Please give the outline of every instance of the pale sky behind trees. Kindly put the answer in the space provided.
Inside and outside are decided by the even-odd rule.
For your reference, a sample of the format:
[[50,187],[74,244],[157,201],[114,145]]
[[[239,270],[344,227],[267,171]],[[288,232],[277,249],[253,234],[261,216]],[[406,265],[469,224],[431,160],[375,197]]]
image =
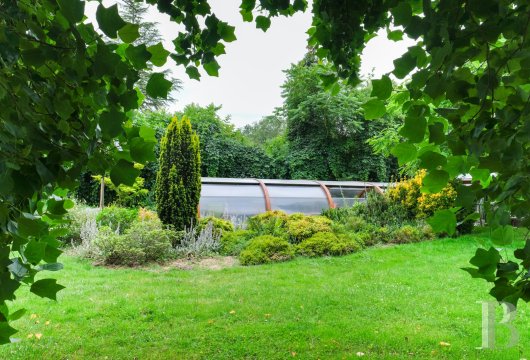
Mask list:
[[[182,80],[182,89],[174,95],[177,100],[168,110],[172,112],[181,109],[191,102],[203,105],[213,104],[222,106],[220,114],[224,116],[230,115],[232,123],[239,127],[257,121],[263,117],[272,113],[275,108],[282,105],[281,86],[285,79],[284,71],[303,58],[307,50],[307,30],[311,24],[311,12],[300,13],[290,18],[280,17],[273,18],[271,26],[267,32],[255,28],[255,23],[244,23],[239,12],[240,0],[209,0],[213,11],[222,20],[236,27],[237,40],[226,45],[226,54],[219,57],[218,61],[221,67],[218,77],[210,77],[203,70],[200,82],[189,78],[182,66],[178,66],[170,59],[164,68],[171,68],[174,76]],[[399,42],[387,40],[384,32],[369,42],[363,54],[361,72],[363,78],[373,74],[376,78],[393,70],[393,61],[404,53],[407,47],[415,43],[409,39]],[[168,50],[173,51],[172,41],[178,33],[178,25],[170,21],[168,15],[162,15],[153,8],[146,20],[159,23],[159,29],[164,39],[164,45]],[[95,13],[98,2],[91,1],[87,3],[86,14],[95,23]],[[104,5],[108,7],[117,1],[105,0]]]

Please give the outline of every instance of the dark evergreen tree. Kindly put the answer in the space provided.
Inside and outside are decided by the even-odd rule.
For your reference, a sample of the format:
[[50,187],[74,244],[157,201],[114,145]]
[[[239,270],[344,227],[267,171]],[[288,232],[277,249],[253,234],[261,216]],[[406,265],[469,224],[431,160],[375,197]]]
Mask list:
[[181,121],[174,117],[168,127],[160,145],[159,166],[156,182],[156,200],[158,215],[163,223],[171,226],[177,230],[183,230],[197,221],[197,211],[200,198],[201,186],[199,138],[192,128],[190,121],[187,117],[183,117]]

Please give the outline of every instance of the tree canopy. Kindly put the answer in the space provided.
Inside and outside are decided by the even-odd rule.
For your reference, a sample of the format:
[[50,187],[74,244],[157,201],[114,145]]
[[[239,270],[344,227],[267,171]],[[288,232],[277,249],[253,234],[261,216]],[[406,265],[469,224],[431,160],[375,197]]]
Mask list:
[[[193,78],[199,78],[199,65],[212,77],[220,73],[216,58],[225,52],[225,43],[236,40],[234,28],[213,14],[207,0],[182,1],[146,0],[181,26],[170,52],[161,45],[132,44],[139,36],[137,26],[122,19],[116,5],[106,7],[100,3],[96,13],[98,28],[86,21],[83,0],[43,0],[27,1],[5,0],[0,3],[0,137],[0,226],[2,240],[0,254],[0,342],[7,342],[14,331],[7,322],[21,316],[21,312],[10,312],[5,301],[15,300],[15,291],[25,282],[36,295],[55,299],[60,286],[52,279],[33,280],[37,271],[61,269],[57,261],[62,216],[72,204],[66,197],[69,189],[74,189],[83,168],[102,175],[110,169],[110,178],[116,184],[133,184],[139,172],[133,164],[153,160],[154,130],[135,126],[130,120],[130,111],[139,107],[142,97],[136,86],[140,71],[151,65],[163,66],[169,56]],[[530,226],[529,141],[530,137],[528,72],[530,68],[528,1],[458,0],[393,0],[383,1],[315,0],[312,7],[313,23],[309,31],[309,43],[319,59],[333,66],[321,76],[323,86],[334,94],[340,91],[339,79],[351,85],[357,84],[361,53],[367,41],[380,30],[386,30],[390,39],[397,40],[406,35],[418,42],[396,61],[392,74],[398,79],[407,79],[406,89],[394,98],[389,74],[373,81],[372,97],[363,105],[367,119],[383,117],[390,98],[401,107],[405,117],[401,134],[406,140],[392,150],[402,163],[419,158],[428,172],[423,183],[423,192],[435,192],[443,188],[452,177],[468,173],[473,177],[473,185],[458,188],[458,205],[469,209],[480,199],[484,199],[495,245],[503,246],[513,242],[512,216],[517,216],[525,227]],[[530,300],[528,268],[530,257],[530,244],[515,252],[516,261],[506,259],[494,248],[477,250],[469,272],[493,283],[492,295],[500,301]],[[273,16],[288,16],[307,9],[307,0],[241,0],[240,12],[245,21],[255,21],[257,27],[267,31]],[[152,98],[167,97],[171,85],[162,72],[155,72],[148,79],[145,90]],[[434,215],[431,224],[435,229],[452,234],[456,225],[454,211],[444,211]],[[103,34],[114,42],[105,42]]]

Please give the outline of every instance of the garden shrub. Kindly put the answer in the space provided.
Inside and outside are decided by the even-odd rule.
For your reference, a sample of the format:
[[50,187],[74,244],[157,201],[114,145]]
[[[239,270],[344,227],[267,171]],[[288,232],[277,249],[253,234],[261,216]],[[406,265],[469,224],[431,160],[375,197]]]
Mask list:
[[160,221],[136,221],[121,235],[113,231],[109,227],[107,231],[100,231],[100,234],[96,240],[96,243],[106,264],[131,266],[144,264],[150,262],[158,262],[167,260],[175,256],[172,246],[175,234],[172,230],[162,229]]
[[296,246],[296,252],[301,255],[313,257],[316,256],[332,256],[343,255],[361,250],[362,246],[357,242],[353,236],[341,235],[338,236],[329,232],[320,232],[305,240]]
[[340,207],[336,208],[332,208],[323,210],[321,215],[326,217],[333,221],[333,222],[344,223],[349,217],[353,216],[357,216],[357,211],[354,210],[354,207]]
[[200,230],[198,230],[192,226],[184,231],[179,243],[175,249],[178,255],[187,257],[189,258],[215,254],[219,252],[221,245],[220,241],[221,233],[215,230],[212,222],[207,222],[205,226]]
[[424,224],[419,227],[421,234],[422,240],[432,240],[436,238],[436,235],[432,228],[429,224]]
[[262,235],[251,240],[245,248],[240,254],[239,258],[242,265],[254,265],[273,262],[277,262],[289,260],[293,257],[294,253],[292,246],[284,239],[268,235]]
[[457,195],[453,185],[449,184],[438,193],[428,194],[421,193],[422,181],[426,174],[426,170],[419,170],[415,176],[409,179],[403,179],[398,182],[389,188],[386,193],[388,198],[393,202],[402,205],[406,211],[408,218],[425,218],[433,215],[435,211],[452,207]]
[[389,227],[378,227],[376,228],[370,232],[370,236],[369,239],[370,245],[373,245],[377,243],[387,243],[391,242],[393,230]]
[[422,233],[420,229],[411,225],[405,225],[393,231],[391,239],[391,242],[397,244],[413,243],[418,242],[422,240]]
[[351,217],[344,219],[343,225],[344,224],[346,230],[352,232],[360,232],[364,230],[369,227],[370,224],[367,223],[367,221],[360,217],[355,216],[351,216]]
[[131,209],[114,206],[110,206],[105,208],[99,212],[96,219],[99,226],[109,226],[112,230],[116,231],[120,234],[124,233],[138,217],[138,209]]
[[205,217],[200,219],[197,225],[196,230],[198,232],[202,231],[210,222],[212,225],[214,233],[215,231],[221,237],[225,232],[229,232],[234,231],[234,226],[230,221],[223,219],[211,216]]
[[256,215],[248,219],[247,226],[248,230],[252,231],[258,235],[270,235],[280,237],[286,237],[285,226],[287,222],[288,218],[287,214],[281,211],[276,210],[274,211],[268,211],[264,213]]
[[332,232],[331,224],[332,226],[332,221],[326,217],[322,216],[305,216],[303,217],[296,217],[294,220],[288,219],[287,226],[287,232],[289,237],[289,241],[294,244],[297,244],[319,232]]
[[221,246],[220,253],[224,255],[231,255],[235,256],[239,255],[249,242],[253,235],[252,231],[244,230],[237,230],[230,232],[224,232],[221,238]]
[[138,211],[138,220],[143,221],[159,220],[157,213],[148,209],[140,207]]
[[[112,191],[115,195],[112,203],[121,207],[132,207],[145,206],[147,202],[148,189],[144,187],[145,178],[139,177],[136,178],[132,186],[121,184],[118,186],[114,185],[109,177],[104,177],[105,188]],[[95,183],[99,185],[101,182],[101,175],[94,175],[93,178]],[[136,163],[135,162],[134,167],[139,170],[143,169],[143,165]]]
[[73,208],[69,210],[66,216],[67,223],[64,226],[64,231],[66,234],[60,239],[68,243],[74,245],[82,243],[84,235],[88,228],[93,228],[93,223],[95,223],[99,209],[77,204]]

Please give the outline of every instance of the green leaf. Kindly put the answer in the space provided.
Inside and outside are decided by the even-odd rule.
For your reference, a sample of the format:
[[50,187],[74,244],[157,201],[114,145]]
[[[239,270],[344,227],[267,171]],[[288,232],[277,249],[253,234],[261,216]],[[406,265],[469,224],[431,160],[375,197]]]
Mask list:
[[61,199],[58,200],[54,198],[49,198],[46,203],[48,212],[54,215],[63,215],[67,213],[67,211],[64,206],[65,204],[65,200]]
[[44,258],[45,250],[47,244],[43,242],[40,242],[35,240],[31,240],[26,246],[24,250],[24,255],[29,263],[36,264],[37,264]]
[[491,173],[489,169],[486,169],[474,168],[470,170],[470,174],[472,177],[473,181],[479,181],[482,187],[484,188],[488,187],[491,181]]
[[391,31],[387,32],[387,38],[390,40],[395,41],[399,41],[403,40],[403,32],[400,30],[393,30],[395,31]]
[[510,225],[504,225],[496,228],[492,231],[491,236],[491,237],[493,244],[500,246],[504,246],[509,245],[514,242],[514,231],[512,226]]
[[150,60],[153,65],[160,67],[164,65],[167,61],[167,57],[171,53],[165,49],[162,44],[163,43],[158,43],[147,48],[147,51],[151,53],[151,57]]
[[391,151],[391,153],[398,158],[399,165],[401,166],[412,161],[416,159],[417,153],[417,149],[415,145],[408,143],[398,143]]
[[120,184],[124,184],[129,186],[133,185],[136,179],[140,174],[140,170],[135,168],[133,163],[122,159],[111,169],[110,176],[111,180],[115,186],[119,186]]
[[139,130],[139,135],[146,141],[148,141],[157,142],[156,135],[156,130],[148,126],[142,125]]
[[191,65],[186,68],[186,72],[190,78],[191,79],[200,80],[200,78],[201,76],[197,67]]
[[447,184],[449,180],[449,175],[446,171],[442,170],[431,170],[424,178],[422,182],[422,187],[421,191],[427,193],[437,193],[441,191]]
[[453,235],[456,230],[456,226],[457,222],[455,213],[447,209],[443,209],[445,210],[440,210],[436,211],[434,215],[430,218],[427,221],[432,228],[434,232],[439,233],[446,233],[449,235]]
[[112,107],[110,111],[106,111],[100,115],[99,124],[102,131],[104,135],[108,138],[112,138],[117,136],[121,133],[122,129],[122,125],[126,120],[125,114],[119,111]]
[[46,228],[46,224],[41,220],[37,218],[30,218],[22,216],[17,219],[18,229],[18,234],[24,237],[31,236],[36,236],[40,235],[42,231]]
[[28,311],[25,309],[20,309],[10,314],[9,315],[9,321],[14,321],[19,319]]
[[132,43],[139,38],[140,35],[139,30],[139,26],[138,24],[134,24],[128,23],[120,29],[119,28],[118,34],[121,40],[126,43]]
[[376,119],[383,117],[386,113],[386,109],[384,101],[377,99],[372,99],[362,105],[364,111],[365,119],[369,120]]
[[256,28],[263,30],[265,32],[267,31],[271,24],[271,20],[268,17],[262,16],[261,15],[256,17]]
[[38,266],[37,269],[41,271],[58,271],[63,269],[64,267],[62,263],[58,263],[54,262],[56,263],[49,263],[43,264]]
[[428,151],[424,153],[419,157],[421,161],[420,165],[421,167],[429,170],[436,169],[440,166],[444,166],[447,162],[447,158],[443,155],[437,152],[432,151]]
[[236,40],[237,39],[235,35],[235,27],[231,26],[224,22],[219,22],[217,26],[217,32],[220,37],[226,42],[232,42]]
[[76,0],[57,0],[59,7],[61,12],[69,22],[73,25],[82,21],[83,17],[84,17],[85,3],[84,1]]
[[409,52],[407,52],[399,58],[393,61],[394,67],[393,74],[399,79],[404,79],[416,66],[416,58],[412,56]]
[[386,75],[384,75],[381,79],[377,80],[378,79],[372,80],[372,89],[371,96],[379,98],[381,100],[385,100],[389,98],[392,92],[393,87],[390,78]]
[[494,248],[492,247],[488,250],[480,248],[476,250],[475,255],[471,258],[469,262],[480,269],[486,268],[494,266],[496,268],[498,263],[501,259],[499,252]]
[[[114,39],[117,38],[117,32],[123,27],[128,24],[120,17],[117,4],[113,5],[106,9],[102,4],[99,4],[96,13],[96,18],[100,29],[109,37]],[[64,1],[70,1],[66,0]]]
[[0,345],[2,345],[7,344],[11,342],[10,337],[16,333],[17,333],[17,330],[16,330],[10,326],[7,322],[3,321],[4,322],[0,322]]
[[207,63],[203,64],[203,66],[208,75],[217,77],[219,74],[218,69],[219,71],[220,67],[217,61],[213,60],[212,61]]
[[144,139],[140,137],[135,137],[130,142],[130,153],[133,160],[140,163],[145,163],[149,161],[155,161],[156,159],[154,152],[154,147],[156,144],[156,142],[148,141],[147,143]]
[[242,18],[244,22],[251,22],[253,19],[253,15],[251,11],[247,11],[243,9],[239,11],[242,16]]
[[64,289],[64,286],[57,284],[57,279],[43,279],[37,281],[30,286],[30,291],[38,296],[43,297],[50,298],[48,299],[56,300],[56,295],[58,291]]
[[131,62],[136,69],[141,70],[147,68],[147,61],[149,61],[152,55],[147,49],[145,45],[142,44],[138,46],[129,45],[125,51],[126,56]]
[[390,10],[392,15],[394,19],[394,25],[401,25],[406,27],[409,23],[412,18],[412,10],[411,6],[408,2],[404,1],[400,1],[398,5]]
[[164,78],[164,73],[153,73],[147,83],[146,88],[147,95],[153,98],[167,98],[171,88],[172,83]]
[[445,126],[441,123],[438,122],[431,125],[429,125],[429,142],[437,145],[442,144],[445,140],[444,127]]
[[423,141],[425,134],[427,124],[425,118],[421,117],[406,116],[404,125],[399,133],[413,143],[419,143]]

